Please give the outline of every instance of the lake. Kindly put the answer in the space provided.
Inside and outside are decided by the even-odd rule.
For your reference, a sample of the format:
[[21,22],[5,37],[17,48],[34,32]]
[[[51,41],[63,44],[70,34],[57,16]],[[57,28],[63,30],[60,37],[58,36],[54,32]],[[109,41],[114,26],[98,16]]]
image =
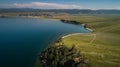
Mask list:
[[77,33],[86,33],[90,32],[82,26],[78,25],[63,23],[61,21],[57,20],[42,19],[28,18],[0,18],[0,67],[34,67],[36,60],[37,57],[39,53],[49,46],[50,43],[54,42],[57,38],[62,36],[66,34]]

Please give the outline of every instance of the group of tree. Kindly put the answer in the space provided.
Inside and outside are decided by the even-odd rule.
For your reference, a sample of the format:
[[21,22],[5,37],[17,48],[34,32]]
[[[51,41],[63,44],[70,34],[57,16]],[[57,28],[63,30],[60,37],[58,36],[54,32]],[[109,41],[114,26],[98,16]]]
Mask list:
[[39,59],[40,63],[39,61],[40,67],[89,67],[89,65],[88,60],[87,62],[84,56],[83,56],[79,50],[75,49],[75,45],[74,45],[70,48],[66,47],[63,43],[61,44],[53,45],[44,50],[39,56]]

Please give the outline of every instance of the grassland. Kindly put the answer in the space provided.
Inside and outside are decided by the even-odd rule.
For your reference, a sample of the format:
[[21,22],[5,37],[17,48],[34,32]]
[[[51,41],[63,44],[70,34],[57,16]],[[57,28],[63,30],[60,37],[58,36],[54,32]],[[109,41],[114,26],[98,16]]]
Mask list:
[[91,63],[91,67],[120,67],[120,15],[71,15],[73,16],[69,15],[70,16],[66,15],[67,16],[56,16],[52,18],[59,19],[70,20],[74,20],[79,22],[82,23],[87,24],[87,28],[88,27],[94,30],[94,32],[87,34],[82,34],[74,35],[67,37],[63,38],[63,40],[64,44],[68,47],[72,47],[73,44],[76,45],[76,49],[81,50],[81,53],[83,53],[89,61]]

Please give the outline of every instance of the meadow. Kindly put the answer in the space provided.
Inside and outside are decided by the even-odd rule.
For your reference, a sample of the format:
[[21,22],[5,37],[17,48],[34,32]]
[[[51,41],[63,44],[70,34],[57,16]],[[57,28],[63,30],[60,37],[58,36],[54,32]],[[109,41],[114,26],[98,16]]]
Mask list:
[[91,66],[92,67],[120,67],[120,37],[119,39],[120,35],[120,15],[68,15],[70,16],[67,15],[63,16],[57,16],[53,17],[56,19],[73,20],[77,21],[81,23],[87,24],[87,27],[91,28],[94,31],[88,34],[80,34],[74,35],[67,37],[63,38],[63,42],[65,45],[66,46],[70,48],[71,47],[74,45],[75,45],[77,50],[80,50],[83,55],[85,55],[85,56],[88,60]]

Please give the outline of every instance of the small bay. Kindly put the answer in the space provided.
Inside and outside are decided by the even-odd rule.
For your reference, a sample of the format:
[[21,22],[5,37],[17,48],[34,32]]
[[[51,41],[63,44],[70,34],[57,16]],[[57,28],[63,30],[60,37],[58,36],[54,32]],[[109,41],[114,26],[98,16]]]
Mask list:
[[82,26],[78,25],[63,23],[61,21],[57,20],[42,19],[28,18],[0,18],[0,67],[34,67],[36,60],[37,57],[39,53],[49,46],[49,44],[53,42],[58,38],[66,34],[77,33],[87,33],[91,32],[89,31]]

